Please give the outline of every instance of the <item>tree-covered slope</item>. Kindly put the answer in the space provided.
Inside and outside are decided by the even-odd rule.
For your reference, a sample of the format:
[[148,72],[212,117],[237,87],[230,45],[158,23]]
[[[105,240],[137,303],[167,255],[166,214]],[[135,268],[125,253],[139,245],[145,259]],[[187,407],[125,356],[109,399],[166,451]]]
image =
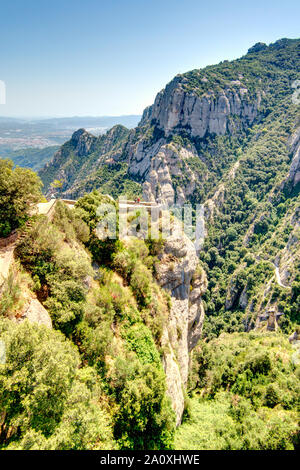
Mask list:
[[167,391],[166,377],[161,359],[164,353],[161,340],[170,310],[170,297],[158,284],[154,275],[156,256],[142,239],[123,242],[112,240],[101,241],[95,235],[94,229],[98,221],[96,210],[99,204],[112,201],[94,192],[81,200],[73,211],[58,201],[51,221],[45,216],[33,216],[18,241],[15,250],[15,259],[8,277],[0,289],[0,329],[1,347],[5,344],[5,359],[0,361],[0,404],[1,414],[0,447],[6,449],[156,449],[172,447],[175,424],[175,417]]
[[300,323],[299,274],[299,184],[295,182],[294,173],[291,169],[297,150],[291,145],[292,139],[299,131],[299,111],[284,101],[264,122],[264,127],[256,126],[252,129],[247,147],[240,152],[240,156],[234,168],[217,188],[213,196],[205,204],[207,236],[205,240],[204,248],[200,255],[204,267],[209,273],[209,286],[206,296],[207,334],[217,334],[223,327],[229,331],[265,327],[276,330],[278,323],[288,331],[293,328],[292,323]]
[[[299,447],[299,382],[300,266],[299,249],[300,113],[293,83],[299,76],[299,40],[281,40],[269,46],[257,43],[243,58],[178,75],[158,95],[152,107],[146,109],[139,125],[133,131],[117,125],[98,139],[80,128],[40,172],[47,193],[80,199],[72,210],[58,200],[52,217],[33,215],[32,206],[41,199],[39,180],[32,171],[17,168],[7,161],[0,161],[0,236],[5,237],[14,229],[22,232],[17,244],[12,246],[15,256],[8,276],[0,282],[0,447],[4,449],[170,449],[174,446],[179,449],[293,449]],[[95,189],[113,196],[143,194],[145,198],[167,204],[179,203],[204,204],[206,237],[198,259],[193,243],[185,237],[176,235],[176,218],[172,216],[172,232],[166,240],[98,240],[95,230],[102,217],[96,212],[99,205],[108,203],[116,210],[118,204]]]
[[252,128],[256,125],[261,126],[259,130],[263,131],[265,122],[275,119],[278,113],[287,108],[295,113],[299,108],[292,98],[295,94],[294,81],[299,78],[300,60],[300,40],[281,40],[269,46],[254,47],[243,57],[232,62],[224,61],[217,65],[176,76],[157,96],[153,105],[145,111],[140,125],[133,133],[129,150],[129,173],[135,178],[143,183],[144,195],[169,204],[187,201],[202,203],[213,193],[216,187],[237,160],[241,151],[245,151],[253,142],[249,140]]
[[197,350],[193,355],[193,371],[191,375],[190,386],[193,391],[190,403],[190,418],[176,431],[175,444],[177,449],[230,450],[292,450],[299,447],[299,366],[300,358],[299,347],[291,345],[283,334],[267,333],[241,333],[223,334],[218,338],[207,343],[201,342]]
[[113,195],[118,191],[131,191],[134,193],[139,193],[139,185],[131,181],[127,174],[127,164],[125,163],[124,148],[130,131],[123,126],[117,125],[110,130],[105,134],[97,138],[82,129],[75,132],[70,140],[63,145],[54,156],[53,160],[46,165],[39,173],[44,185],[44,192],[51,195],[51,183],[56,180],[60,181],[59,193],[61,193],[68,197],[77,198],[85,193],[97,188],[101,188],[102,192],[108,192]]

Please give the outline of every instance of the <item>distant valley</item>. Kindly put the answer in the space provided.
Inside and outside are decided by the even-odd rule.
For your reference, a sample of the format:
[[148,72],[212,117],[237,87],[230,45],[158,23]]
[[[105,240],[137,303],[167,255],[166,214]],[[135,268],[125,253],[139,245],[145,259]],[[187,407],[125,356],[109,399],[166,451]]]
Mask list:
[[116,124],[121,124],[129,128],[136,127],[141,117],[138,115],[123,115],[125,116],[75,117],[53,118],[42,119],[18,118],[0,117],[0,155],[11,158],[15,155],[9,156],[12,151],[28,148],[45,148],[63,144],[66,140],[70,138],[73,132],[79,128],[83,127],[93,134],[98,135],[102,134]]

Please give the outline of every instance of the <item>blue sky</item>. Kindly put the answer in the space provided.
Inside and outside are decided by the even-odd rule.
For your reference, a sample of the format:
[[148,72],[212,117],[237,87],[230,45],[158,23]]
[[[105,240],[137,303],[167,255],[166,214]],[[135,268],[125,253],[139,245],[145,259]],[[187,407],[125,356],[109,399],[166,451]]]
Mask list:
[[250,1],[234,0],[159,0],[50,0],[0,0],[0,79],[6,82],[6,105],[0,105],[0,116],[55,116],[140,114],[145,107],[153,102],[156,94],[174,75],[226,59],[234,59],[246,53],[248,48],[258,41],[269,43],[283,37],[295,38],[299,36],[300,1],[296,0],[254,0]]

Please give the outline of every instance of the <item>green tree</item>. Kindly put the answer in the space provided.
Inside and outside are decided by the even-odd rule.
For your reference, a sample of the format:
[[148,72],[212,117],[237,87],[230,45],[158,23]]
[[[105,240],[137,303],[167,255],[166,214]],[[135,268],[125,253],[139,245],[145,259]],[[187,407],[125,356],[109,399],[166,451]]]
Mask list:
[[14,170],[12,161],[0,159],[0,236],[7,236],[13,229],[17,228],[26,221],[35,204],[41,199],[41,189],[42,183],[38,176],[31,170],[17,167]]
[[27,322],[16,324],[8,320],[0,320],[0,337],[5,345],[6,359],[4,364],[0,364],[0,405],[2,422],[0,428],[0,447],[20,448],[27,449],[33,448],[52,449],[82,449],[96,447],[100,448],[113,446],[108,418],[99,405],[100,392],[97,388],[97,379],[93,370],[89,368],[78,369],[80,362],[79,354],[74,345],[59,332]]

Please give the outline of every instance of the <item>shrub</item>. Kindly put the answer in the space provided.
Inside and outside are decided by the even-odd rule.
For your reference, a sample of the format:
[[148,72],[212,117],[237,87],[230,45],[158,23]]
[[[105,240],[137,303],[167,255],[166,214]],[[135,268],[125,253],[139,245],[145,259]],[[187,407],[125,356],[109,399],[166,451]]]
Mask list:
[[0,237],[4,237],[8,235],[10,231],[21,226],[28,218],[33,207],[41,199],[41,189],[42,183],[38,176],[31,170],[17,167],[13,170],[13,162],[9,160],[4,160],[0,159]]
[[62,334],[42,326],[25,322],[18,324],[3,319],[0,323],[0,338],[6,345],[6,361],[4,365],[0,365],[0,402],[3,413],[2,431],[0,437],[0,445],[13,449],[81,449],[101,448],[113,445],[109,421],[107,416],[95,399],[99,393],[95,387],[96,379],[91,371],[77,370],[80,362],[78,353],[72,343],[65,339]]

